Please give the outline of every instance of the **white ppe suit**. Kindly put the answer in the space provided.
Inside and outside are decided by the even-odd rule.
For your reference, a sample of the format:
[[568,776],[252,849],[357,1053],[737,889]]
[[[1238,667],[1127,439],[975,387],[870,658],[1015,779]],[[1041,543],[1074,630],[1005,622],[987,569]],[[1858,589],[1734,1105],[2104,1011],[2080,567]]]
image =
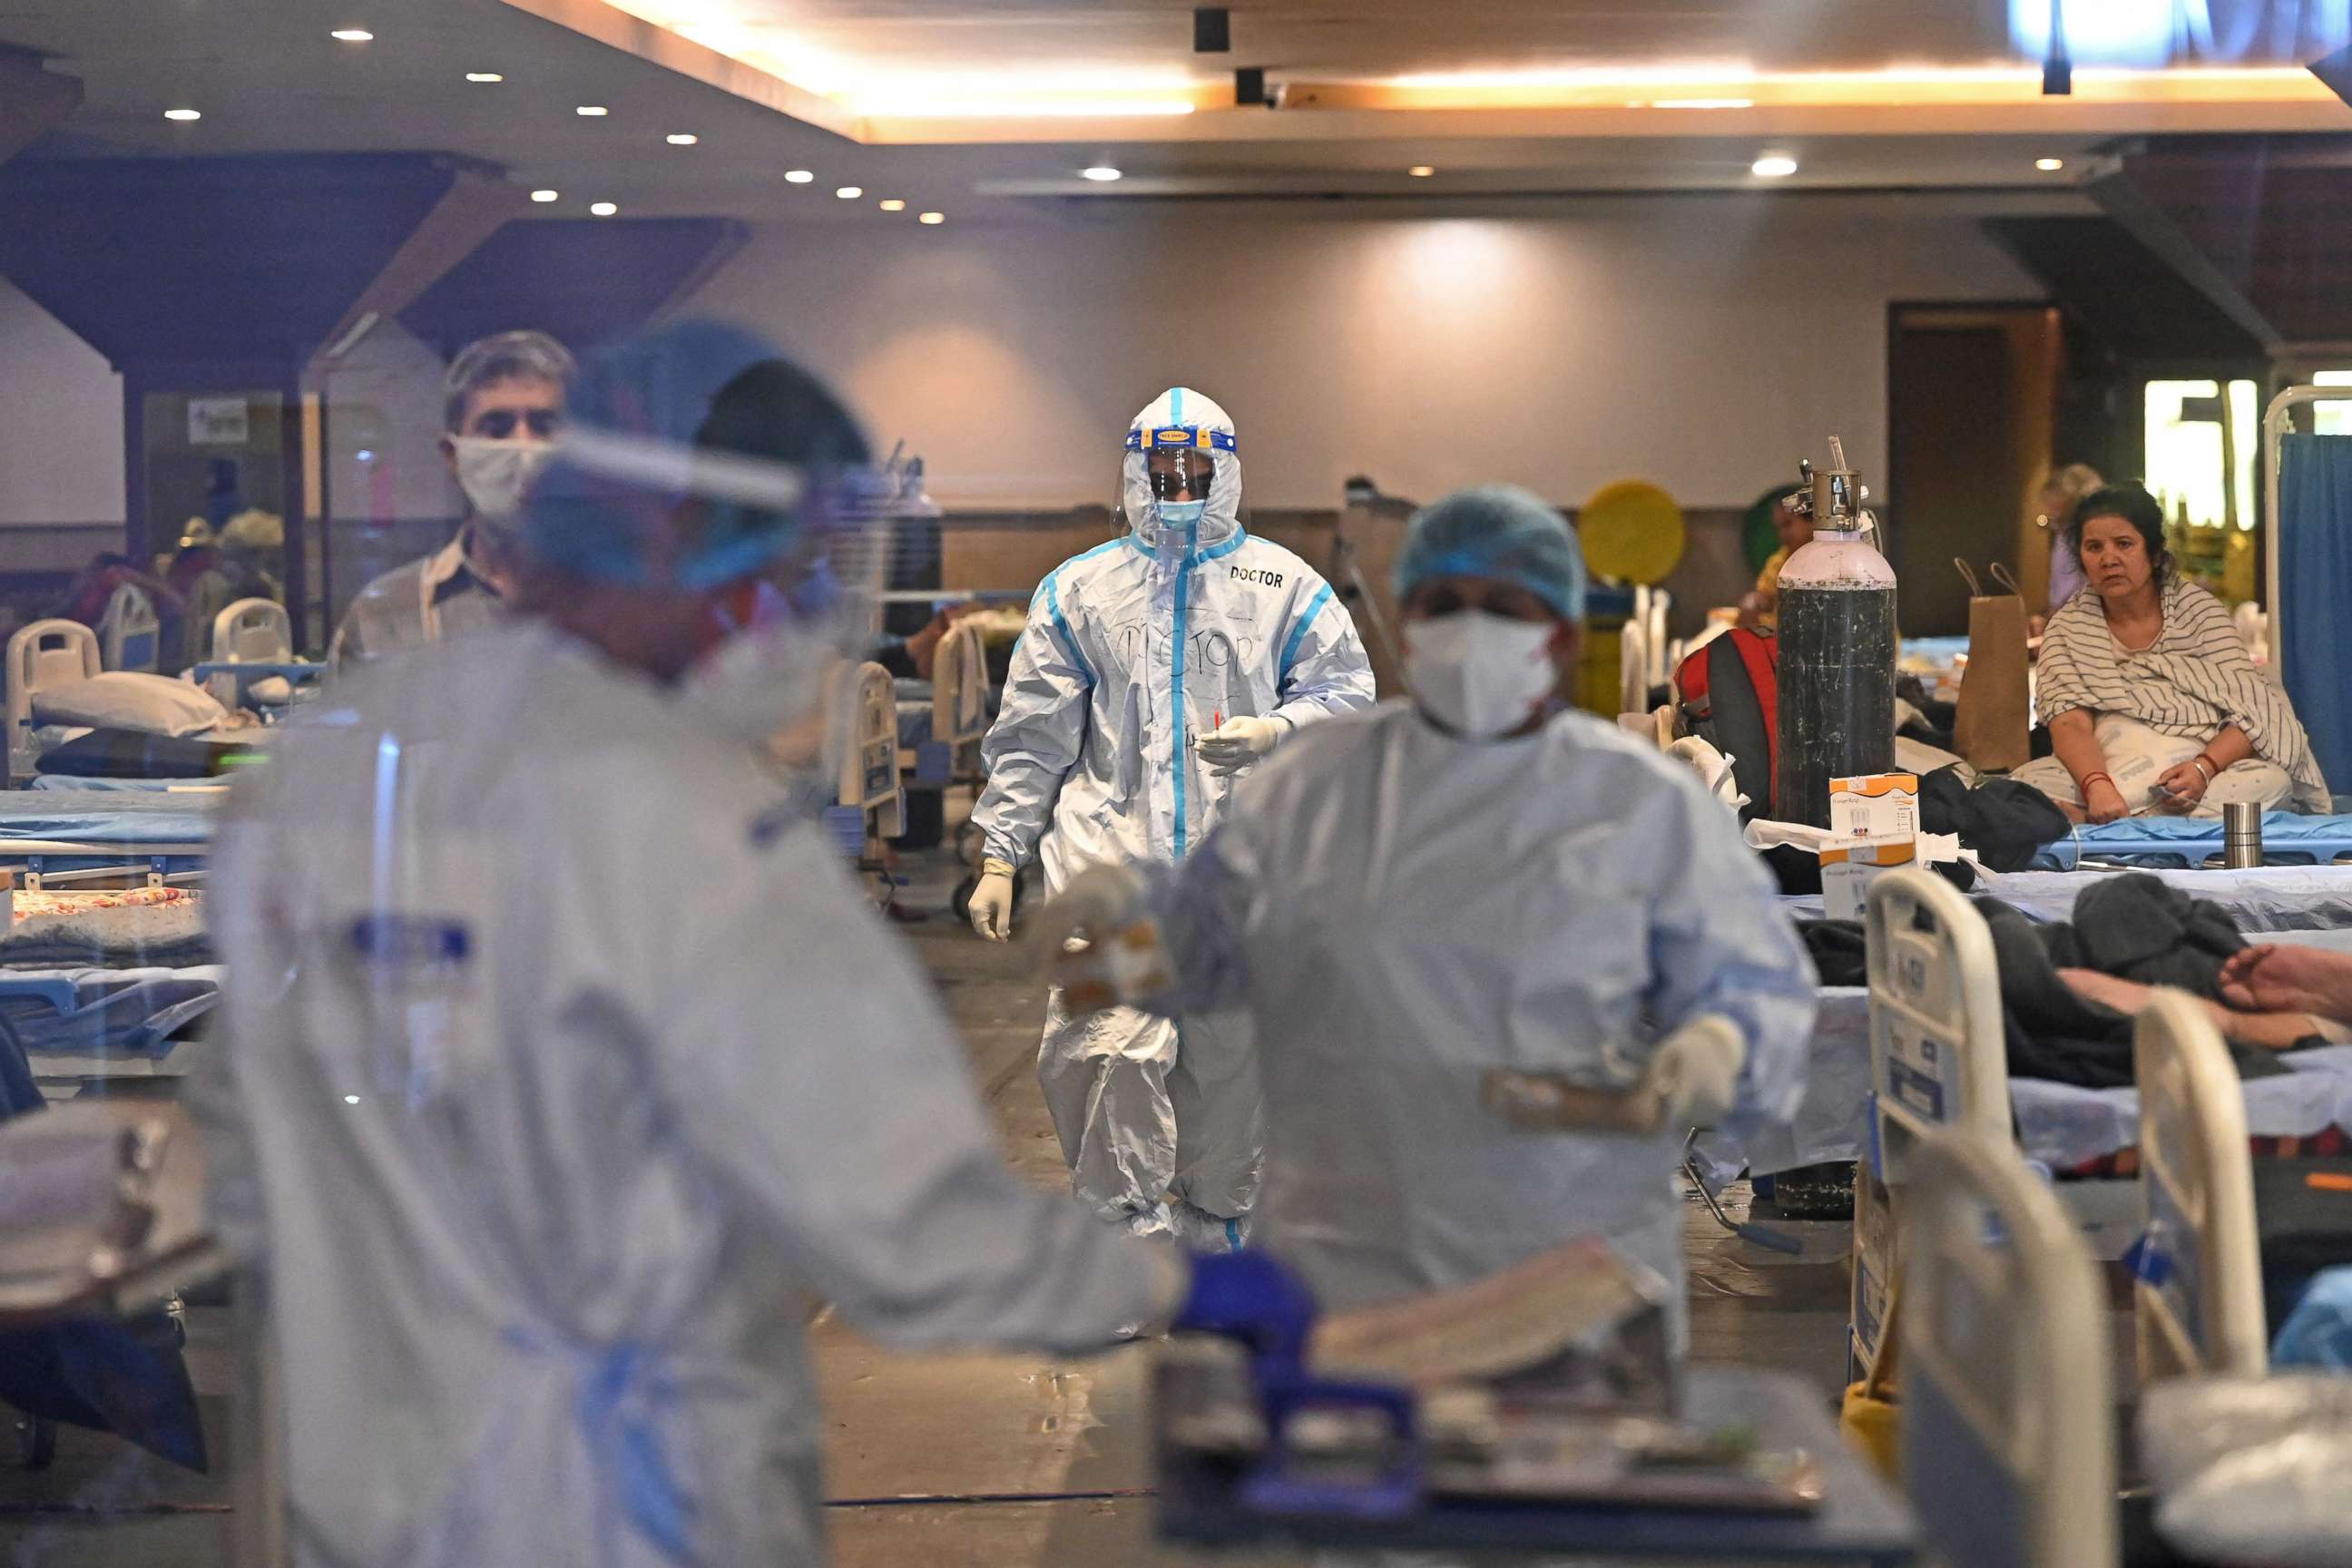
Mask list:
[[1086,1349],[1167,1310],[1179,1274],[1170,1251],[1110,1231],[1075,1203],[1021,1188],[1001,1162],[956,1040],[917,967],[856,898],[835,851],[757,769],[748,748],[648,682],[541,624],[523,623],[413,649],[394,679],[364,668],[279,735],[268,768],[240,778],[224,830],[212,918],[229,968],[226,1038],[198,1090],[219,1226],[264,1259],[284,1374],[291,1530],[298,1564],[821,1564],[820,1424],[803,1329],[815,1291],[863,1331],[901,1345],[981,1341]]
[[1175,958],[1176,989],[1152,1005],[1175,1014],[1247,1003],[1259,1038],[1268,1154],[1253,1242],[1298,1268],[1329,1311],[1469,1282],[1578,1237],[1598,1236],[1668,1281],[1677,1344],[1684,1333],[1681,1204],[1672,1184],[1685,1129],[1647,1136],[1517,1131],[1480,1103],[1487,1069],[1563,1074],[1592,1087],[1630,1088],[1659,1039],[1701,1014],[1727,1017],[1747,1048],[1730,1123],[1786,1120],[1800,1100],[1815,999],[1811,963],[1732,817],[1682,765],[1588,715],[1562,713],[1526,737],[1484,742],[1450,738],[1401,701],[1320,726],[1277,754],[1253,782],[1247,804],[1180,868],[1150,869],[1146,897]]
[[[1223,816],[1236,779],[1213,773],[1193,753],[1194,740],[1234,716],[1270,716],[1291,729],[1372,702],[1373,678],[1351,618],[1323,579],[1290,551],[1249,535],[1241,524],[1242,475],[1231,419],[1212,401],[1180,387],[1136,416],[1122,476],[1129,534],[1063,563],[1040,584],[1013,660],[999,716],[983,743],[989,783],[972,815],[989,856],[1017,867],[1037,854],[1049,891],[1059,891],[1084,865],[1103,860],[1179,861]],[[1213,1053],[1214,1074],[1189,1063],[1193,1039],[1238,1028],[1235,1020],[1189,1018],[1182,1028],[1125,1007],[1072,1018],[1056,991],[1050,996],[1038,1073],[1081,1199],[1148,1232],[1170,1223],[1192,1240],[1245,1215],[1255,1189],[1261,1142],[1256,1090],[1241,1038]],[[1155,432],[1195,431],[1214,471],[1202,517],[1184,529],[1159,528],[1143,450]],[[1172,1188],[1193,1213],[1168,1216],[1160,1200]]]

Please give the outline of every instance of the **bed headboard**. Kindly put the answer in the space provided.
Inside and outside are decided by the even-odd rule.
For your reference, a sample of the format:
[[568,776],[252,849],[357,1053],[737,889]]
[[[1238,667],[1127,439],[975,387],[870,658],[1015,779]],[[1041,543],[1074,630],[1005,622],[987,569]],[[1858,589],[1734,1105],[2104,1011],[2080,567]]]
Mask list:
[[933,669],[932,739],[959,747],[984,737],[989,725],[989,676],[985,642],[977,625],[961,620],[950,626],[936,650]]
[[1964,1127],[1931,1131],[1916,1149],[1901,1245],[1907,1264],[1902,1302],[1902,1476],[1925,1536],[1948,1568],[2114,1568],[2119,1558],[2110,1359],[2101,1278],[2074,1220],[2010,1140]]
[[293,660],[293,644],[290,616],[283,605],[266,598],[255,597],[236,601],[217,614],[210,629],[211,661],[217,663],[285,663]]
[[146,590],[133,583],[124,583],[111,595],[99,625],[102,668],[110,670],[155,671],[160,664],[161,625],[153,601]]
[[880,814],[884,837],[904,832],[898,763],[895,685],[887,670],[878,663],[845,664],[839,672],[831,713],[830,753],[839,759],[836,805]]
[[99,638],[92,628],[72,620],[54,618],[33,622],[12,634],[6,647],[5,693],[9,758],[12,775],[21,776],[31,772],[31,721],[33,698],[40,691],[89,679],[101,671]]
[[1870,887],[1867,913],[1867,969],[1876,1152],[1882,1179],[1892,1186],[1907,1180],[1910,1154],[1925,1136],[1941,1128],[1962,1125],[2003,1142],[2012,1138],[2000,986],[1991,935],[1983,919],[1952,886],[1930,871],[1900,867],[1883,873]]
[[2266,1320],[2243,1089],[2214,1021],[2184,994],[2158,990],[2137,1017],[2135,1033],[2135,1073],[2140,1095],[2140,1183],[2147,1209],[2133,1299],[2142,1384],[2167,1377],[2203,1373],[2260,1377],[2267,1369]]

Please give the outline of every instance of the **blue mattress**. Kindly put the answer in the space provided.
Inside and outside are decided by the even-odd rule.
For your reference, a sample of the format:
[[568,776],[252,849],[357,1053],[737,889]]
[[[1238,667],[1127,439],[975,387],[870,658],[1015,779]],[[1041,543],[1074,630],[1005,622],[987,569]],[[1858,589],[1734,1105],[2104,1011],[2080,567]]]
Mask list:
[[37,773],[23,787],[43,793],[64,793],[85,791],[150,795],[175,794],[198,802],[215,800],[220,790],[226,787],[226,780],[172,778],[103,778]]
[[[2156,870],[2152,874],[2193,896],[2222,905],[2246,935],[2352,930],[2352,867],[2268,867],[2248,870]],[[1990,875],[1980,879],[1975,892],[2011,903],[2033,919],[2047,921],[2071,920],[2074,901],[2085,889],[2111,873],[2087,869],[2074,872],[2040,871]],[[1819,895],[1788,895],[1779,900],[1794,919],[1822,919],[1822,901]]]
[[[1716,1131],[1702,1135],[1694,1152],[1709,1181],[1730,1180],[1744,1167],[1759,1175],[1815,1163],[1854,1162],[1865,1158],[1871,1136],[1868,993],[1862,987],[1824,987],[1809,1056],[1806,1091],[1790,1125],[1767,1128],[1744,1140]],[[2011,1079],[2011,1092],[2021,1147],[2028,1156],[2060,1170],[2074,1167],[2136,1145],[2139,1127],[2137,1089],[2091,1089],[2038,1080]],[[2249,1134],[2257,1137],[2308,1137],[2331,1125],[2352,1127],[2352,1047],[2328,1047],[2283,1054],[2279,1059],[2291,1072],[2245,1082]]]
[[[2084,856],[2151,868],[2195,868],[2222,853],[2223,824],[2219,819],[2144,816],[2083,827],[2070,837],[2044,847],[2035,858],[2035,869],[2070,869]],[[2263,824],[2264,857],[2267,865],[2328,865],[2339,856],[2352,856],[2352,816],[2305,815],[2275,811],[2265,814]]]
[[224,970],[209,965],[181,969],[153,968],[114,970],[84,968],[11,973],[0,977],[0,1016],[26,1048],[37,1072],[47,1070],[44,1057],[156,1061],[169,1055],[180,1036],[216,1005]]
[[82,841],[181,845],[201,849],[212,837],[212,818],[223,795],[158,795],[149,791],[48,789],[0,792],[0,838],[42,838]]

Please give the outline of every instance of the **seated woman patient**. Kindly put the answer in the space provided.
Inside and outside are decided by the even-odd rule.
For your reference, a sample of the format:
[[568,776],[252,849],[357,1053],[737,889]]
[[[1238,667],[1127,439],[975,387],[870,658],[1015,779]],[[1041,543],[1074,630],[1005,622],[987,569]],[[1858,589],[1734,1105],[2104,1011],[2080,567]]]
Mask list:
[[2088,585],[2052,616],[2040,654],[2038,706],[2049,727],[2054,754],[2029,763],[2011,775],[2043,791],[2076,821],[2105,823],[2146,811],[2217,818],[2231,802],[2325,812],[2331,800],[2312,748],[2284,691],[2254,667],[2225,608],[2209,592],[2179,576],[2164,543],[2162,508],[2147,490],[2132,483],[2095,490],[2079,503],[2068,530]]

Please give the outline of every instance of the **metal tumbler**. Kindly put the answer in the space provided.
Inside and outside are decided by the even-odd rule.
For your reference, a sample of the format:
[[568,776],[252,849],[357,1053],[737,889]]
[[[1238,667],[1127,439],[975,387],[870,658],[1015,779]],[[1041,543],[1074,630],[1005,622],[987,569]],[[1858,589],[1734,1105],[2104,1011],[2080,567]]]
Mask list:
[[2230,803],[2223,807],[2224,833],[2224,868],[2260,868],[2264,863],[2262,833],[2262,806],[2255,803]]

